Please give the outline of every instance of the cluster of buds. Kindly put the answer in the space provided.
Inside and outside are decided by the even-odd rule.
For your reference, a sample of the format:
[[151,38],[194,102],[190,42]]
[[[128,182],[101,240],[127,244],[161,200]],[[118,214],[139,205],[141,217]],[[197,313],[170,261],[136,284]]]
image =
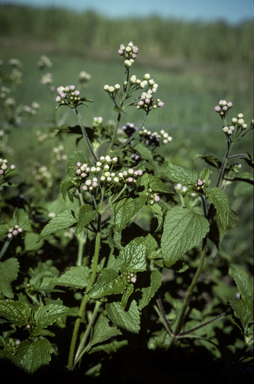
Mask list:
[[151,78],[150,73],[149,75],[148,73],[144,75],[142,80],[138,79],[135,75],[132,75],[130,78],[130,83],[133,85],[139,86],[137,87],[143,89],[146,87],[151,88],[153,94],[154,93],[156,92],[158,88],[158,84],[152,79]]
[[111,97],[114,96],[115,96],[115,95],[120,89],[120,84],[116,84],[113,86],[105,85],[104,88],[105,91],[109,93]]
[[101,125],[103,121],[103,118],[101,117],[95,117],[94,116],[93,121],[92,127],[96,128],[97,127]]
[[165,105],[164,104],[160,99],[156,99],[156,101],[153,97],[153,93],[152,89],[148,89],[148,91],[146,92],[142,92],[140,99],[140,100],[137,104],[137,109],[142,109],[146,111],[147,112],[151,110],[152,109],[161,108]]
[[79,74],[78,79],[81,84],[85,84],[86,83],[91,79],[91,75],[84,71],[81,71]]
[[52,85],[53,81],[53,75],[50,73],[46,73],[46,74],[42,76],[41,81],[42,84],[47,86]]
[[148,188],[148,192],[146,193],[148,197],[148,200],[147,201],[149,205],[152,205],[160,200],[159,194],[158,196],[157,194],[153,192],[151,188]]
[[16,236],[24,230],[16,224],[14,227],[9,228],[7,237],[10,239],[14,237],[15,236]]
[[59,147],[55,147],[54,146],[53,151],[55,155],[55,157],[52,161],[52,164],[54,164],[58,163],[62,161],[66,161],[67,159],[67,155],[63,153],[64,149],[65,148],[61,145],[57,146]]
[[3,85],[0,89],[0,98],[2,99],[6,99],[7,95],[11,92],[11,89],[4,86]]
[[220,114],[220,115],[223,119],[226,115],[226,114],[231,107],[232,109],[233,104],[232,102],[228,102],[225,100],[220,100],[218,105],[214,107],[215,111]]
[[16,68],[14,68],[11,73],[10,75],[10,79],[13,83],[13,84],[17,85],[21,83],[22,81],[22,77],[23,75],[21,71]]
[[6,98],[4,101],[4,104],[6,107],[13,108],[15,107],[16,103],[14,98],[8,98],[10,97]]
[[39,142],[43,142],[45,140],[50,139],[54,137],[55,137],[55,136],[54,132],[48,133],[43,133],[40,131],[36,131],[37,138]]
[[234,137],[235,136],[240,132],[248,128],[248,126],[243,118],[245,116],[241,113],[240,112],[237,116],[232,118],[231,121],[232,124],[229,126],[224,126],[223,128],[223,132],[228,136],[232,136],[232,134],[235,133]]
[[36,168],[32,170],[32,173],[37,181],[44,184],[48,187],[52,187],[53,183],[51,174],[48,169],[47,166],[42,166],[38,163],[36,163],[35,166]]
[[169,142],[170,142],[174,139],[172,137],[167,134],[164,130],[161,130],[159,135],[157,132],[153,132],[149,131],[143,127],[138,134],[146,139],[145,140],[146,145],[149,145],[154,144],[158,147],[161,143],[166,144]]
[[195,185],[197,191],[202,192],[205,186],[206,180],[204,180],[198,179],[196,184]]
[[122,127],[122,129],[128,137],[132,136],[137,130],[138,128],[133,125],[135,124],[131,123],[128,122],[125,126]]
[[30,106],[23,106],[23,111],[27,113],[27,114],[34,115],[37,113],[40,107],[40,106],[37,102],[33,101],[35,102],[32,102],[31,108]]
[[123,56],[125,60],[124,62],[124,66],[125,64],[126,68],[130,68],[134,61],[137,56],[139,50],[137,46],[135,46],[132,42],[128,42],[130,43],[126,46],[122,44],[121,43],[120,48],[118,51],[119,55]]
[[178,183],[174,186],[174,189],[179,193],[184,194],[186,192],[187,188],[187,186],[183,186],[182,184]]
[[58,95],[56,98],[56,102],[61,104],[64,105],[68,105],[72,107],[76,107],[80,100],[81,100],[80,95],[80,91],[76,90],[74,85],[70,85],[65,87],[61,86],[57,88]]
[[8,170],[8,161],[9,160],[5,159],[0,158],[0,175],[6,175],[10,172],[16,168],[15,165],[11,165]]
[[13,58],[11,60],[10,58],[8,62],[10,66],[17,68],[21,68],[22,66],[22,65],[19,59]]
[[38,63],[38,64],[39,69],[50,68],[51,68],[53,64],[52,63],[48,57],[44,55],[42,55]]
[[136,274],[132,272],[130,272],[124,271],[123,274],[122,274],[125,279],[127,279],[128,284],[129,283],[131,283],[135,284],[137,280]]
[[138,164],[141,160],[141,159],[140,155],[136,154],[131,154],[131,158],[133,162],[133,164],[134,166]]

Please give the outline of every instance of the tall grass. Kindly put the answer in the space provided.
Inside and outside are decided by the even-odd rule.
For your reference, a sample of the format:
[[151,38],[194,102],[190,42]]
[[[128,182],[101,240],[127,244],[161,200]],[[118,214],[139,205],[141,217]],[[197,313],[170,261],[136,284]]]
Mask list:
[[135,44],[142,47],[147,56],[177,58],[184,60],[205,61],[213,62],[217,61],[251,65],[253,60],[252,54],[254,29],[254,23],[250,21],[233,27],[223,22],[204,23],[198,22],[186,22],[170,19],[163,19],[157,16],[139,19],[135,18],[109,19],[100,14],[89,11],[80,14],[62,9],[54,8],[39,9],[30,7],[13,6],[9,7],[0,5],[0,32],[1,36],[24,37],[29,40],[33,39],[54,42],[60,48],[68,49],[71,53],[81,53],[85,55],[93,51],[111,51],[122,42],[135,40]]

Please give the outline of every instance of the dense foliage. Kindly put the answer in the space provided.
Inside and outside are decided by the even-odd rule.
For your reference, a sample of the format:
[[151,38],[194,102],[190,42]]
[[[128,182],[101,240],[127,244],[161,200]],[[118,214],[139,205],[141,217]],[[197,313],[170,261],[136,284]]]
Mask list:
[[[124,60],[124,81],[111,85],[105,85],[104,90],[112,101],[116,119],[105,123],[101,116],[94,118],[92,127],[87,127],[80,112],[89,105],[91,99],[83,95],[90,77],[84,72],[79,75],[81,91],[74,85],[65,85],[57,87],[56,110],[71,109],[77,119],[77,125],[64,124],[52,133],[60,139],[74,136],[78,145],[82,144],[84,149],[75,151],[67,160],[65,176],[61,172],[61,166],[66,161],[61,144],[54,148],[50,170],[42,164],[31,164],[31,177],[13,179],[21,169],[8,162],[9,145],[8,136],[17,127],[24,115],[36,116],[40,104],[34,102],[29,106],[18,107],[10,94],[22,81],[21,62],[12,59],[9,64],[13,69],[8,77],[2,70],[1,97],[5,114],[5,122],[1,134],[0,184],[2,188],[0,234],[1,238],[0,265],[0,321],[2,332],[0,339],[0,357],[8,362],[40,380],[57,380],[52,372],[57,371],[58,378],[77,375],[76,379],[121,382],[153,383],[157,380],[184,382],[188,377],[188,382],[226,383],[251,382],[253,375],[253,293],[252,260],[250,252],[242,254],[242,260],[236,260],[221,248],[222,239],[238,223],[238,216],[226,192],[239,182],[242,190],[233,188],[235,195],[248,196],[254,178],[250,171],[242,172],[243,165],[253,169],[253,155],[249,153],[232,153],[240,140],[244,142],[253,131],[254,121],[246,122],[242,113],[229,114],[234,107],[231,101],[221,99],[214,109],[223,127],[217,132],[225,142],[225,156],[221,159],[209,154],[196,156],[207,165],[200,171],[164,159],[162,148],[173,145],[172,138],[166,131],[152,132],[144,128],[149,114],[159,114],[165,103],[159,98],[159,86],[148,72],[140,78],[132,73],[139,49],[131,42],[126,46],[121,44],[118,53]],[[121,126],[122,117],[133,107],[140,115],[139,127],[130,122]],[[43,55],[38,64],[41,70],[47,71],[53,64]],[[44,84],[52,88],[49,74],[44,73]],[[51,140],[52,134],[45,135],[39,134],[38,141]],[[54,184],[59,184],[60,194],[51,193]]]

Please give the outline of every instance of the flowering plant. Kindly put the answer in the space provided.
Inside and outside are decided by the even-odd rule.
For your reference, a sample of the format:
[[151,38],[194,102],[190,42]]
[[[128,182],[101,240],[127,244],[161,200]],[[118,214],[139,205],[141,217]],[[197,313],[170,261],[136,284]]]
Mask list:
[[[247,183],[254,183],[250,172],[240,176],[241,163],[231,163],[235,158],[253,167],[253,156],[247,153],[230,155],[233,145],[253,130],[254,120],[247,126],[241,113],[227,125],[228,112],[234,105],[222,99],[215,108],[223,120],[223,132],[226,139],[226,153],[222,161],[213,156],[202,156],[203,160],[219,173],[215,186],[211,186],[211,168],[205,168],[198,174],[195,170],[168,162],[158,151],[159,146],[171,145],[172,137],[162,129],[160,133],[148,131],[145,126],[150,113],[157,113],[165,104],[157,97],[158,85],[147,72],[140,80],[130,73],[137,57],[138,49],[131,41],[127,46],[121,44],[118,54],[123,57],[125,78],[122,84],[105,85],[104,89],[112,100],[117,117],[114,124],[104,124],[102,117],[95,117],[91,129],[84,125],[79,108],[92,101],[81,94],[74,85],[57,87],[56,108],[64,106],[73,110],[78,120],[78,127],[64,126],[57,131],[81,136],[85,150],[74,152],[68,159],[65,176],[60,185],[61,195],[48,206],[48,221],[42,228],[34,221],[32,208],[16,209],[10,222],[0,226],[0,235],[5,240],[0,255],[0,315],[3,323],[10,325],[0,338],[2,355],[27,372],[34,373],[42,366],[47,365],[58,352],[58,346],[50,340],[66,328],[74,330],[65,341],[69,349],[66,359],[68,372],[81,370],[83,375],[108,377],[107,366],[116,353],[136,348],[147,356],[147,362],[152,361],[155,351],[167,351],[177,347],[183,350],[194,341],[201,343],[213,339],[214,329],[228,319],[240,328],[242,335],[242,354],[253,342],[253,319],[252,282],[246,271],[238,269],[233,265],[227,266],[228,273],[236,282],[228,288],[228,302],[221,300],[209,305],[210,298],[216,294],[210,289],[205,308],[202,308],[202,295],[209,284],[206,276],[205,263],[213,244],[218,248],[222,235],[237,223],[237,215],[230,207],[229,199],[225,191],[228,185],[239,178]],[[57,248],[60,241],[63,260],[69,261],[61,269],[55,260],[39,261],[35,268],[30,268],[20,283],[13,288],[19,272],[20,264],[14,247],[9,257],[7,250],[19,237],[25,241],[24,254],[31,252],[38,257],[48,252],[48,247]],[[135,107],[143,117],[139,126],[127,123],[121,127],[121,120],[127,109]],[[5,186],[8,172],[7,160],[0,159],[0,176]],[[39,68],[50,67],[52,63],[42,56]],[[167,381],[171,375],[164,367],[161,377]],[[242,367],[245,362],[237,357],[234,364]],[[216,286],[220,277],[211,276]],[[196,296],[197,305],[193,306],[191,300]],[[170,288],[175,281],[176,293]],[[235,284],[240,294],[235,297]],[[56,155],[61,157],[57,146]],[[209,265],[216,261],[210,258]]]

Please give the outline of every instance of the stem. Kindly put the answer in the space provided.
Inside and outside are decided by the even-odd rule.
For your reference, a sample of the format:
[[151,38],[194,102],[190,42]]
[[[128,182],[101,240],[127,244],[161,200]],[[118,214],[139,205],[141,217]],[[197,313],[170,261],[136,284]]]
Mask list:
[[[70,370],[74,368],[73,361],[74,356],[74,352],[79,330],[81,320],[84,316],[84,313],[85,307],[89,298],[88,294],[86,293],[85,294],[82,300],[78,315],[78,317],[76,320],[73,332],[70,349],[68,363],[68,369]],[[101,235],[100,231],[101,221],[101,216],[99,213],[98,218],[98,224],[96,237],[95,244],[95,248],[93,261],[93,268],[92,273],[89,284],[86,290],[86,292],[90,291],[89,290],[92,286],[95,280],[96,275],[96,271],[99,257],[100,241]]]
[[105,207],[103,209],[101,212],[101,214],[105,212],[111,205],[112,204],[118,199],[127,187],[127,185],[126,183],[122,189],[114,199]]
[[140,126],[135,133],[131,136],[123,143],[119,145],[119,146],[112,150],[112,152],[117,150],[125,146],[133,139],[143,126],[145,123],[148,117],[149,111],[146,111],[146,114],[141,124],[140,125]]
[[239,158],[248,157],[248,155],[246,154],[236,154],[234,155],[228,156],[227,159],[231,159],[241,157]]
[[94,152],[88,136],[84,125],[82,121],[81,117],[76,107],[74,110],[74,111],[77,117],[78,118],[82,133],[83,137],[84,138],[85,138],[87,145],[91,153],[95,160],[95,161],[99,161],[98,160]]
[[10,243],[12,239],[13,238],[7,238],[7,239],[4,244],[0,253],[0,261],[1,259],[7,250]]
[[232,148],[233,142],[232,144],[227,136],[227,141],[228,147],[225,155],[223,161],[222,165],[218,178],[216,185],[216,187],[219,187],[222,179],[223,177],[227,162],[229,154]]
[[82,356],[84,352],[84,350],[82,354],[81,351],[84,346],[91,329],[98,311],[99,308],[101,304],[101,302],[96,302],[96,303],[92,317],[84,335],[77,351],[74,362],[73,367],[73,369]]
[[181,329],[182,324],[185,313],[188,306],[189,301],[195,287],[202,271],[203,266],[204,264],[206,253],[207,235],[203,240],[203,247],[199,265],[193,280],[190,286],[184,301],[183,306],[181,310],[180,316],[179,316],[175,331],[174,330],[174,335],[169,346],[169,347],[174,343],[176,338],[179,337],[179,333]]
[[86,230],[83,230],[78,236],[77,234],[78,244],[79,244],[78,249],[78,253],[77,266],[82,266],[83,264],[83,253],[85,242],[86,244],[87,237],[84,232]]
[[167,331],[172,335],[170,336],[174,336],[174,333],[169,322],[168,321],[167,317],[166,317],[164,309],[162,305],[162,303],[160,298],[159,296],[157,300],[158,309],[159,307],[159,312],[161,316],[166,329],[167,329]]
[[225,316],[231,312],[231,310],[228,311],[223,313],[219,315],[196,327],[192,328],[185,332],[180,333],[178,336],[178,337],[182,337],[191,333],[203,327],[204,327],[209,324],[216,321]]

